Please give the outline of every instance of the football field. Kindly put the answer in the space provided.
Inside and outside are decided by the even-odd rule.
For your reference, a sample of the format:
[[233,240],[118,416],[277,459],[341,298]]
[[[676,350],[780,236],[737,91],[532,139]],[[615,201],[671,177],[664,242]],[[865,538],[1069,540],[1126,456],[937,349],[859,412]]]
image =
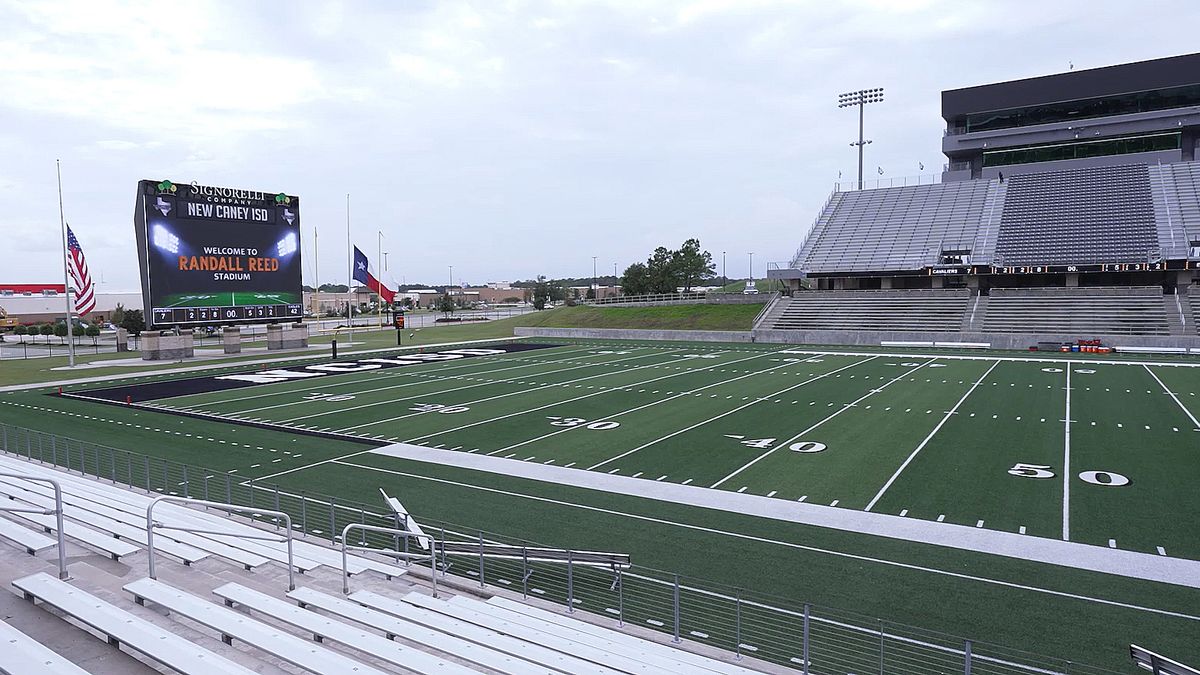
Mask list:
[[[781,347],[637,346],[576,344],[459,361],[347,373],[157,400],[156,407],[389,443],[399,442],[604,473],[977,527],[1176,557],[1200,558],[1200,541],[1185,523],[1200,522],[1200,501],[1194,498],[1200,467],[1194,456],[1200,445],[1200,370],[1190,363],[1095,362],[978,355],[852,354]],[[387,458],[352,451],[317,463],[324,476],[336,466],[359,473],[387,469]],[[278,463],[263,479],[318,470],[299,459]]]

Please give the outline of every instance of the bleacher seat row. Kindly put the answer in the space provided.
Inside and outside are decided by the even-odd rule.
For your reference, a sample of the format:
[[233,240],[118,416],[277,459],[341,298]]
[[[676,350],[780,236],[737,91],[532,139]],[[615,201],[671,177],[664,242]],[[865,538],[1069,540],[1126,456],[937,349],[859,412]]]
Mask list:
[[[485,601],[461,596],[436,600],[405,579],[405,571],[367,556],[357,557],[356,574],[370,570],[380,574],[356,577],[357,591],[341,595],[341,571],[330,569],[341,553],[309,541],[296,541],[297,564],[310,572],[293,592],[279,583],[279,543],[239,539],[239,532],[260,530],[238,520],[174,504],[163,504],[162,520],[200,525],[219,534],[161,531],[163,556],[159,579],[128,577],[125,566],[113,574],[94,564],[78,578],[64,581],[37,569],[52,569],[49,561],[26,555],[46,550],[48,539],[26,526],[43,527],[20,514],[0,513],[0,537],[16,543],[17,548],[0,549],[13,588],[21,595],[120,649],[118,664],[73,660],[68,649],[59,654],[43,645],[39,636],[0,622],[0,637],[10,648],[0,651],[0,673],[86,673],[94,663],[106,673],[174,671],[199,675],[302,672],[362,675],[391,672],[456,674],[460,673],[646,675],[685,673],[738,675],[755,672],[743,665],[707,657],[499,597]],[[135,547],[121,557],[140,556],[145,535],[144,509],[152,496],[1,455],[0,466],[21,473],[53,477],[62,483],[74,566],[88,556],[109,557],[112,552],[97,544],[100,537]],[[47,498],[39,484],[15,478],[0,480],[0,492],[41,505]]]

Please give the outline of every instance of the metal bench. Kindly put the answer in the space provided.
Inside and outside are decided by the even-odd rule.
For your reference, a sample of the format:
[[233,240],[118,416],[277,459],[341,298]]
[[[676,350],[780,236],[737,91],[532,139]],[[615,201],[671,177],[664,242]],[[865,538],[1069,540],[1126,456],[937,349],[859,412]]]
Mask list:
[[183,637],[157,626],[53,577],[44,573],[38,573],[12,582],[28,601],[40,600],[104,635],[110,644],[118,647],[123,644],[130,649],[181,673],[253,675],[253,671],[208,650]]
[[[618,648],[602,648],[554,635],[546,634],[517,622],[500,619],[451,602],[439,601],[419,593],[408,593],[403,599],[404,603],[441,613],[491,630],[602,665],[618,671],[632,674],[671,673],[679,671],[646,663],[625,654]],[[382,611],[389,611],[390,603],[371,605]],[[361,601],[360,597],[350,596],[354,600]]]
[[283,600],[277,599],[235,583],[228,583],[214,590],[214,594],[223,599],[226,605],[232,607],[239,605],[266,615],[272,619],[297,627],[313,635],[314,640],[335,642],[401,667],[421,673],[456,673],[465,675],[476,671],[405,646],[374,633],[369,633],[339,621],[308,611]]
[[88,675],[86,671],[43,645],[38,641],[4,622],[0,620],[0,644],[5,648],[0,650],[0,673],[17,675],[40,672],[67,675]]
[[288,593],[288,597],[299,603],[301,607],[311,606],[356,622],[386,631],[389,637],[398,636],[490,669],[508,673],[530,673],[537,664],[555,672],[586,673],[605,675],[618,672],[589,662],[430,611],[396,602],[393,613],[385,613],[360,604],[352,599],[375,601],[371,592],[359,591],[349,600],[324,594],[305,587]]
[[0,538],[6,539],[22,547],[31,555],[35,555],[40,552],[56,546],[56,541],[40,533],[4,518],[0,518]]
[[626,644],[632,649],[641,649],[663,655],[687,666],[716,672],[747,675],[757,672],[739,666],[696,654],[583,621],[578,621],[544,609],[499,596],[494,596],[485,603],[476,602],[477,605],[492,606],[515,613],[541,619],[548,622],[560,624],[578,632],[604,637],[618,643]]
[[218,631],[225,643],[230,644],[236,639],[310,672],[326,675],[340,675],[350,673],[384,675],[382,671],[250,618],[240,613],[215,604],[153,579],[144,578],[125,585],[124,589],[133,595],[139,605],[148,600],[197,623]]

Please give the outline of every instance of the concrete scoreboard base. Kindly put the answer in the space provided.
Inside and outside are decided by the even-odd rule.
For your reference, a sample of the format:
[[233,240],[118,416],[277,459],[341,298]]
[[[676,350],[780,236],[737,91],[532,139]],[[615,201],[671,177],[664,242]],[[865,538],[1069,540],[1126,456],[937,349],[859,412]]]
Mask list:
[[189,332],[178,335],[161,331],[143,331],[140,336],[140,348],[142,359],[147,361],[162,360],[177,360],[194,357],[194,339],[193,334]]
[[225,354],[237,354],[241,352],[242,346],[241,341],[240,328],[236,327],[227,327],[223,329],[222,338],[223,350]]
[[267,327],[268,350],[307,348],[309,335],[307,325],[300,323],[290,325],[272,324]]

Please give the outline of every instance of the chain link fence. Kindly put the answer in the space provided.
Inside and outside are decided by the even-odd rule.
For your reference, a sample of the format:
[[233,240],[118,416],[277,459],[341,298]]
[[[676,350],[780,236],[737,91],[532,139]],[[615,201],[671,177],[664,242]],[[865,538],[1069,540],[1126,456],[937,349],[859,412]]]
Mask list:
[[[641,566],[619,569],[576,563],[534,562],[522,550],[548,545],[473,529],[413,514],[427,534],[442,542],[461,542],[456,552],[435,549],[432,562],[406,563],[434,567],[434,573],[468,579],[484,588],[500,588],[561,605],[565,613],[586,612],[608,618],[617,625],[630,624],[662,632],[675,641],[686,640],[809,673],[825,675],[878,674],[931,675],[957,673],[984,675],[1115,675],[1113,671],[931,631],[885,620]],[[0,423],[0,448],[7,454],[145,492],[188,497],[289,513],[298,535],[337,544],[341,530],[349,523],[396,528],[406,525],[375,505],[296,490],[227,473]],[[395,551],[418,546],[404,537],[359,530],[351,543]],[[512,556],[498,557],[470,553],[467,544],[512,546]],[[256,516],[266,527],[283,527],[269,516]]]

